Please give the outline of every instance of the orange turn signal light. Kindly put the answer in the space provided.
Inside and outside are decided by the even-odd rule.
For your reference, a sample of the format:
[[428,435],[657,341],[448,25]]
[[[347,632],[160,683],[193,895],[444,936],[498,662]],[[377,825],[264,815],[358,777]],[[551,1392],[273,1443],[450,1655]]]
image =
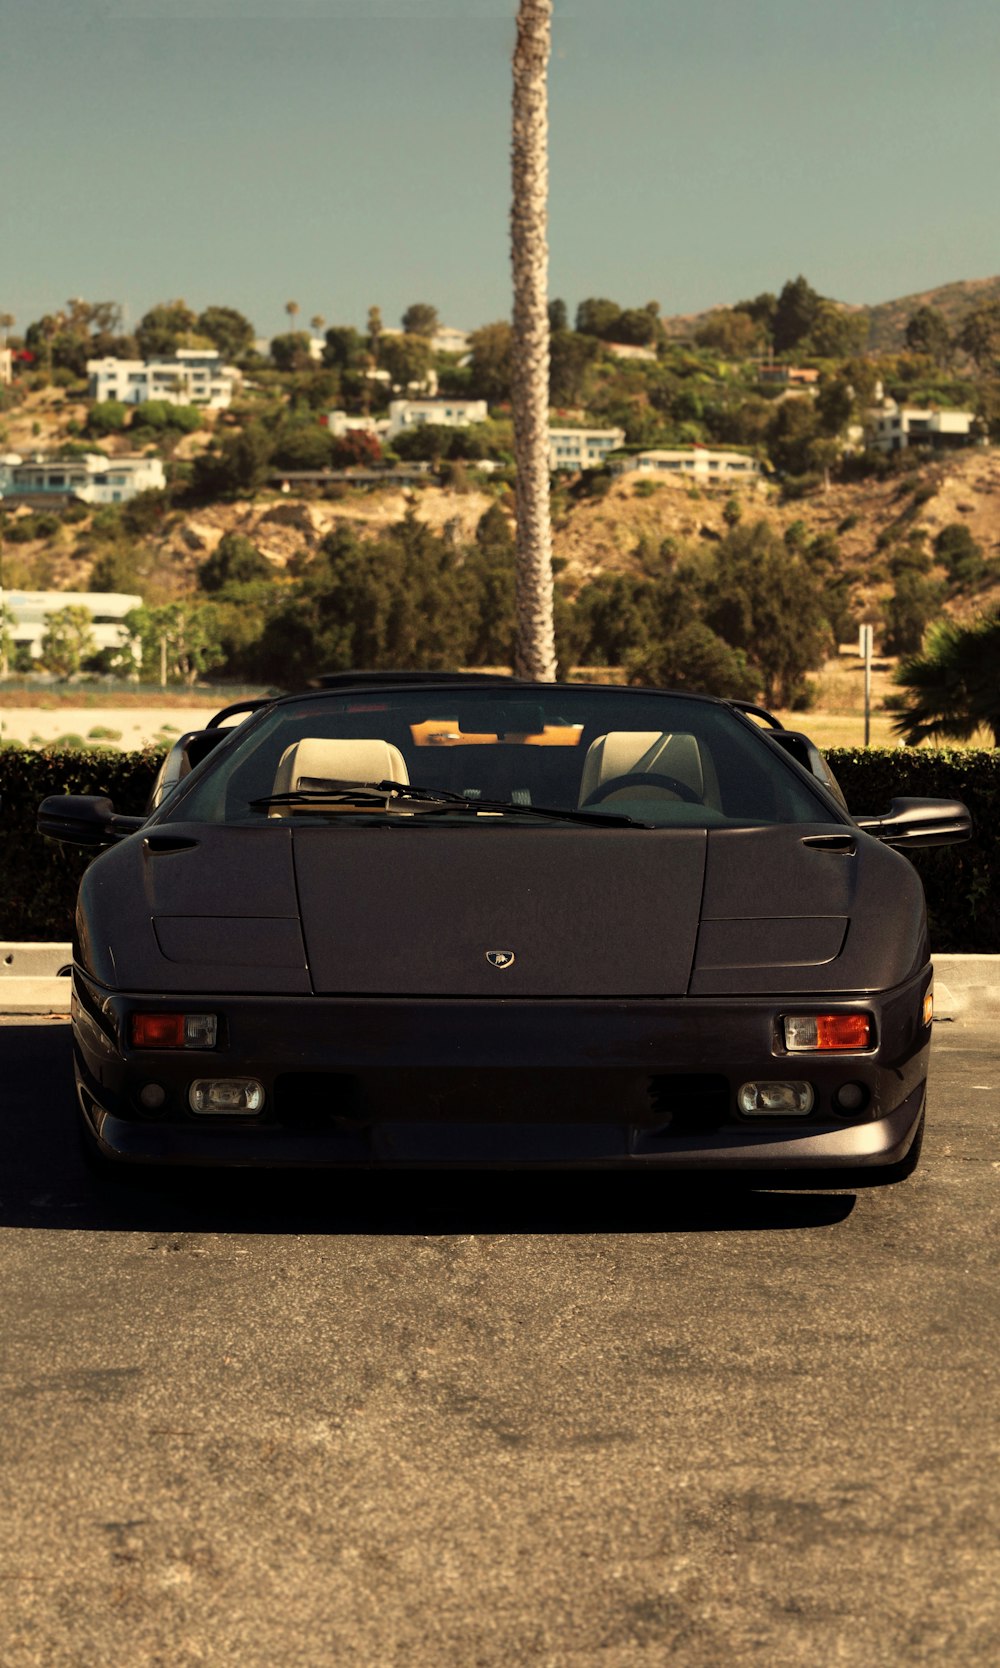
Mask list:
[[866,1049],[872,1045],[873,1031],[871,1016],[864,1013],[840,1013],[830,1014],[786,1016],[784,1020],[785,1047],[792,1052]]

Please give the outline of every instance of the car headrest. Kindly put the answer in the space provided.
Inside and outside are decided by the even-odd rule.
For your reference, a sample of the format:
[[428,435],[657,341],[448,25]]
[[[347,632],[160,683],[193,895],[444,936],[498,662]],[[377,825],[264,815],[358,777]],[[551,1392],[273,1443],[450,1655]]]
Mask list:
[[403,783],[409,783],[408,771],[402,754],[396,746],[380,738],[336,739],[307,738],[286,748],[279,762],[273,786],[273,793],[285,793],[304,787],[336,781],[376,783],[387,779]]
[[582,805],[589,796],[612,779],[637,772],[676,777],[701,798],[705,793],[705,780],[701,752],[696,738],[692,734],[677,733],[624,731],[608,733],[595,739],[589,749],[584,763],[579,800]]

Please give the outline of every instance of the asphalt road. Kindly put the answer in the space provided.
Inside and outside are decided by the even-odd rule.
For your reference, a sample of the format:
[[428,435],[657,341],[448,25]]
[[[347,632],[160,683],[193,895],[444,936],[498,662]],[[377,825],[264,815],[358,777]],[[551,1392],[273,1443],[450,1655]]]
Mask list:
[[849,1193],[719,1193],[642,1178],[207,1180],[174,1197],[130,1191],[112,1204],[95,1192],[75,1157],[68,1092],[68,1025],[22,1019],[0,1028],[3,1158],[0,1174],[0,1663],[3,1668],[536,1668],[712,1668],[749,1662],[770,1668],[993,1667],[1000,1659],[1000,1511],[997,1380],[1000,1069],[994,1026],[953,1023],[937,1028],[931,1125],[920,1171],[902,1186]]

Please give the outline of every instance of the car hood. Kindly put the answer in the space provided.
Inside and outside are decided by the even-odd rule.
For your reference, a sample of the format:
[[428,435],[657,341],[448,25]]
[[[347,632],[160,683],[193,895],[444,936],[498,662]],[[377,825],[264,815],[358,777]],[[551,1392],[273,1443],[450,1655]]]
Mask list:
[[96,860],[83,879],[78,916],[78,952],[84,966],[105,984],[134,991],[529,998],[615,998],[809,991],[834,993],[886,988],[905,979],[927,959],[920,881],[908,861],[850,827],[814,826],[702,830],[583,829],[572,825],[469,827],[266,826],[259,829],[159,823]]

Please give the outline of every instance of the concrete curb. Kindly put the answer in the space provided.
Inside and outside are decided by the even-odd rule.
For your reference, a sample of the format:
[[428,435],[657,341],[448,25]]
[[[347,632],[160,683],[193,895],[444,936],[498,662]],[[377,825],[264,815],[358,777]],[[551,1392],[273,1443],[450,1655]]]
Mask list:
[[949,954],[934,958],[934,982],[935,1016],[940,1019],[958,1019],[965,1016],[984,1017],[992,1011],[1000,1011],[1000,955],[972,954]]
[[[72,946],[68,943],[17,943],[0,941],[0,1014],[68,1013],[70,1008],[70,979],[58,976],[61,969],[72,964]],[[1000,955],[970,954],[950,954],[934,957],[936,1017],[943,1020],[982,1016],[1000,1008]]]

